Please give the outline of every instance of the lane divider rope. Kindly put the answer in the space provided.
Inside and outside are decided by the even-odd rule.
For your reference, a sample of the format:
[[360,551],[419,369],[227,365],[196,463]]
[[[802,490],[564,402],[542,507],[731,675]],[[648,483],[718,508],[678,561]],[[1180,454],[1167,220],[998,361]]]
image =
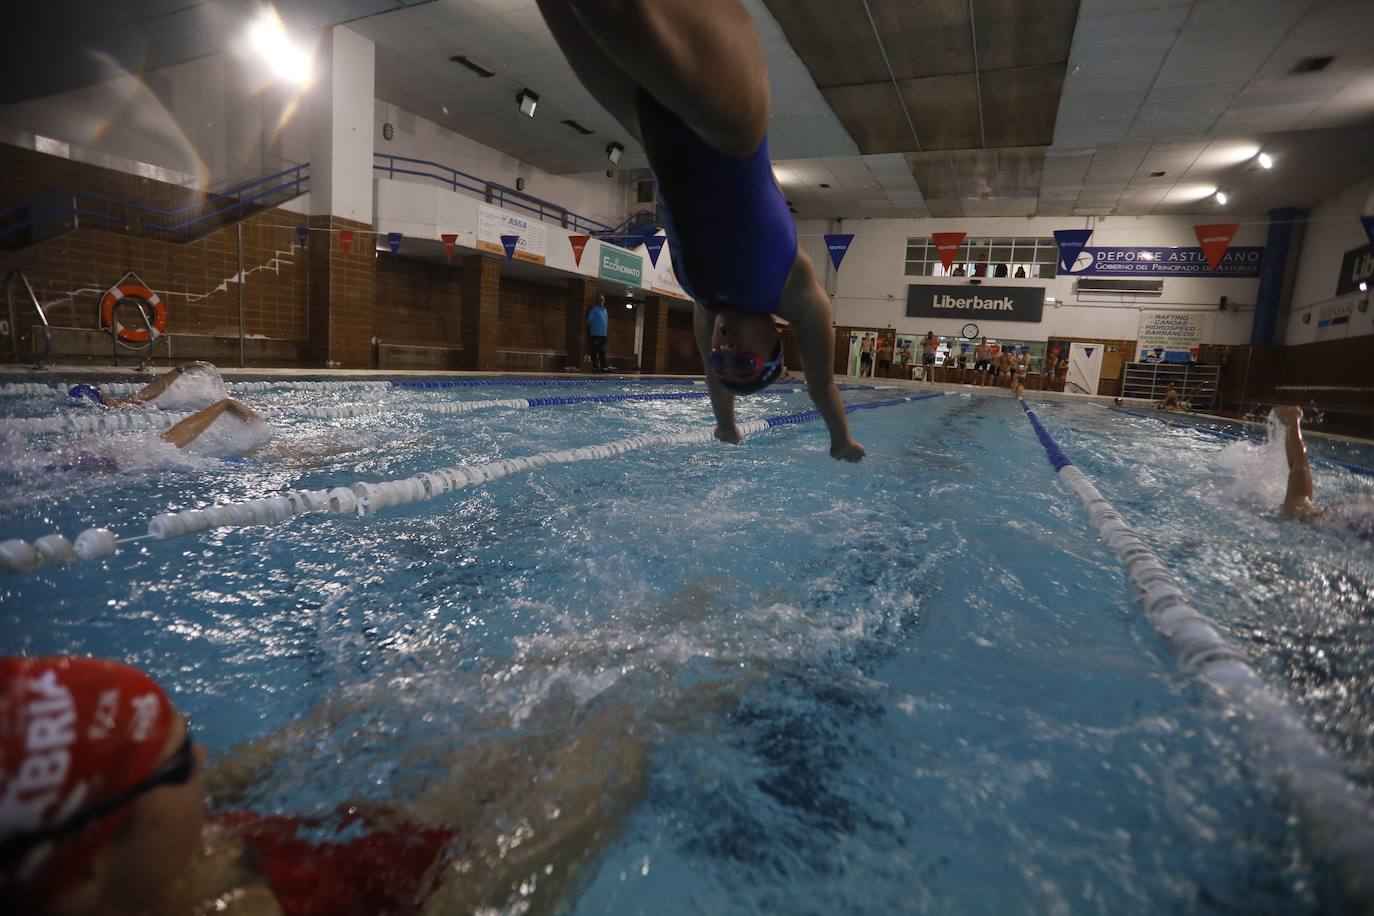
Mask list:
[[1293,801],[1313,853],[1334,868],[1352,912],[1374,913],[1374,799],[1347,776],[1344,767],[1308,729],[1284,698],[1265,684],[1244,652],[1232,645],[1213,621],[1200,611],[1178,581],[1122,516],[1075,465],[1025,402],[1019,402],[1061,483],[1079,496],[1095,529],[1127,570],[1133,597],[1182,670],[1196,678],[1228,702],[1243,733]]
[[[424,472],[407,478],[376,482],[359,481],[348,487],[314,490],[294,490],[272,497],[216,505],[209,508],[159,514],[149,521],[146,535],[120,537],[107,528],[87,528],[72,542],[58,532],[39,537],[31,544],[19,538],[0,542],[0,567],[12,572],[24,572],[48,565],[100,558],[113,554],[121,544],[149,538],[165,540],[211,528],[279,524],[296,515],[318,512],[346,515],[368,515],[387,507],[431,500],[467,486],[479,485],[548,465],[602,459],[649,447],[660,448],[713,441],[713,426],[671,434],[635,436],[597,445]],[[783,415],[737,424],[742,436],[753,435],[774,427],[804,423],[821,418],[817,410]],[[942,392],[845,405],[846,413],[881,408],[942,397]]]

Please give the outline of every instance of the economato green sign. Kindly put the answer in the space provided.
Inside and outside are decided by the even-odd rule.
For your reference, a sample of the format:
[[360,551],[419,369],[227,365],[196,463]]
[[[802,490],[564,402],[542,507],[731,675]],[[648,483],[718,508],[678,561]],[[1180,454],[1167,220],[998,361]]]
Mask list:
[[600,247],[600,259],[598,273],[599,278],[637,287],[642,286],[642,258],[623,249],[603,243]]

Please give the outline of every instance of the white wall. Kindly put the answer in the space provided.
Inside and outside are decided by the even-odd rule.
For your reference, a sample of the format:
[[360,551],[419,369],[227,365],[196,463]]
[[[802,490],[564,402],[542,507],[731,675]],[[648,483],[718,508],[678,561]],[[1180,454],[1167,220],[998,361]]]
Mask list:
[[[1021,218],[977,219],[847,220],[832,231],[856,234],[834,281],[834,320],[837,325],[894,328],[902,332],[923,334],[930,329],[940,336],[957,336],[968,319],[906,318],[907,285],[917,283],[960,283],[962,278],[904,277],[907,237],[927,237],[934,231],[965,231],[969,237],[1051,237],[1055,229],[1092,228],[1091,246],[1198,246],[1192,226],[1223,221],[1217,215],[1187,217]],[[1045,286],[1047,296],[1062,300],[1059,306],[1046,304],[1041,323],[982,320],[977,322],[986,337],[1042,341],[1050,337],[1135,339],[1141,310],[1196,310],[1215,314],[1209,343],[1234,344],[1248,342],[1259,279],[1208,279],[1165,277],[1163,296],[1116,296],[1075,293],[1076,278],[1064,276],[1048,280],[985,278],[986,286]],[[829,259],[821,237],[833,228],[824,221],[803,221],[798,224],[800,242],[823,277]],[[1232,244],[1236,246],[1263,246],[1267,229],[1265,217],[1226,217],[1242,224]],[[1220,296],[1230,299],[1227,312],[1217,309]]]
[[[1359,220],[1362,215],[1374,212],[1374,175],[1323,202],[1310,212],[1301,250],[1290,311],[1280,314],[1277,330],[1284,344],[1301,344],[1315,340],[1374,333],[1374,314],[1353,309],[1348,324],[1323,332],[1319,329],[1317,315],[1305,324],[1302,317],[1316,306],[1318,311],[1334,298],[1342,260],[1347,251],[1370,244]],[[1365,295],[1349,294],[1342,299],[1356,303],[1369,297]]]
[[233,54],[224,53],[157,70],[140,79],[112,68],[110,81],[0,108],[0,141],[183,186],[217,190],[309,160],[309,137],[305,119],[294,106],[294,93],[274,83],[262,84],[256,67]]
[[[514,189],[517,178],[526,178],[525,193],[557,205],[577,214],[614,226],[640,206],[631,203],[634,186],[627,173],[618,170],[611,179],[602,172],[572,175],[556,175],[548,173],[378,98],[375,104],[374,148],[376,152],[431,161]],[[393,140],[387,141],[382,132],[385,122],[394,126]],[[401,180],[426,181],[421,178],[396,176]]]

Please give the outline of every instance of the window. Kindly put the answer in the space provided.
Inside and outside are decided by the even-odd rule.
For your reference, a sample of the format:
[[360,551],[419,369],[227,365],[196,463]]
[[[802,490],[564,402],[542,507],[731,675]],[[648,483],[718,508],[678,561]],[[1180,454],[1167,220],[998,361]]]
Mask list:
[[944,269],[933,241],[925,236],[907,238],[905,276],[956,277],[977,277],[1019,279],[1047,279],[1055,277],[1058,257],[1058,248],[1053,238],[966,238],[960,246],[956,259],[949,270]]

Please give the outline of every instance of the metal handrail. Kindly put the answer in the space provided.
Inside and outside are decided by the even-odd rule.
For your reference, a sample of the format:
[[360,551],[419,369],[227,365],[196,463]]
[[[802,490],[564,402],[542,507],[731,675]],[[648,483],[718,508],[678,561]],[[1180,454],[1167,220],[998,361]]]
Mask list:
[[[124,227],[127,213],[142,214],[173,220],[187,213],[199,211],[188,219],[167,223],[138,220],[138,229],[171,234],[217,218],[226,213],[237,209],[239,218],[243,216],[243,208],[267,197],[288,190],[293,198],[308,190],[309,163],[301,163],[275,173],[257,178],[189,204],[171,209],[163,209],[128,201],[122,201],[102,195],[63,188],[54,188],[0,211],[0,223],[13,214],[29,211],[28,218],[0,227],[0,238],[55,215],[71,214],[97,220],[105,230]],[[60,202],[35,212],[31,211],[34,206],[55,198]],[[209,212],[203,212],[206,207],[216,207]]]
[[43,368],[43,361],[50,357],[52,348],[51,326],[42,307],[27,278],[20,269],[14,268],[7,273],[4,282],[8,307],[12,356],[17,362],[19,354],[18,345],[19,331],[14,299],[14,291],[16,286],[21,284],[40,320],[44,339],[44,348],[42,354],[38,354],[37,337],[33,338],[34,368]]
[[575,213],[561,206],[493,181],[489,181],[435,161],[374,152],[374,170],[393,178],[397,175],[408,175],[431,179],[447,185],[454,191],[463,190],[482,195],[487,202],[506,208],[507,205],[535,214],[541,221],[547,216],[557,219],[561,226],[590,234],[613,233],[613,227],[599,221]]

